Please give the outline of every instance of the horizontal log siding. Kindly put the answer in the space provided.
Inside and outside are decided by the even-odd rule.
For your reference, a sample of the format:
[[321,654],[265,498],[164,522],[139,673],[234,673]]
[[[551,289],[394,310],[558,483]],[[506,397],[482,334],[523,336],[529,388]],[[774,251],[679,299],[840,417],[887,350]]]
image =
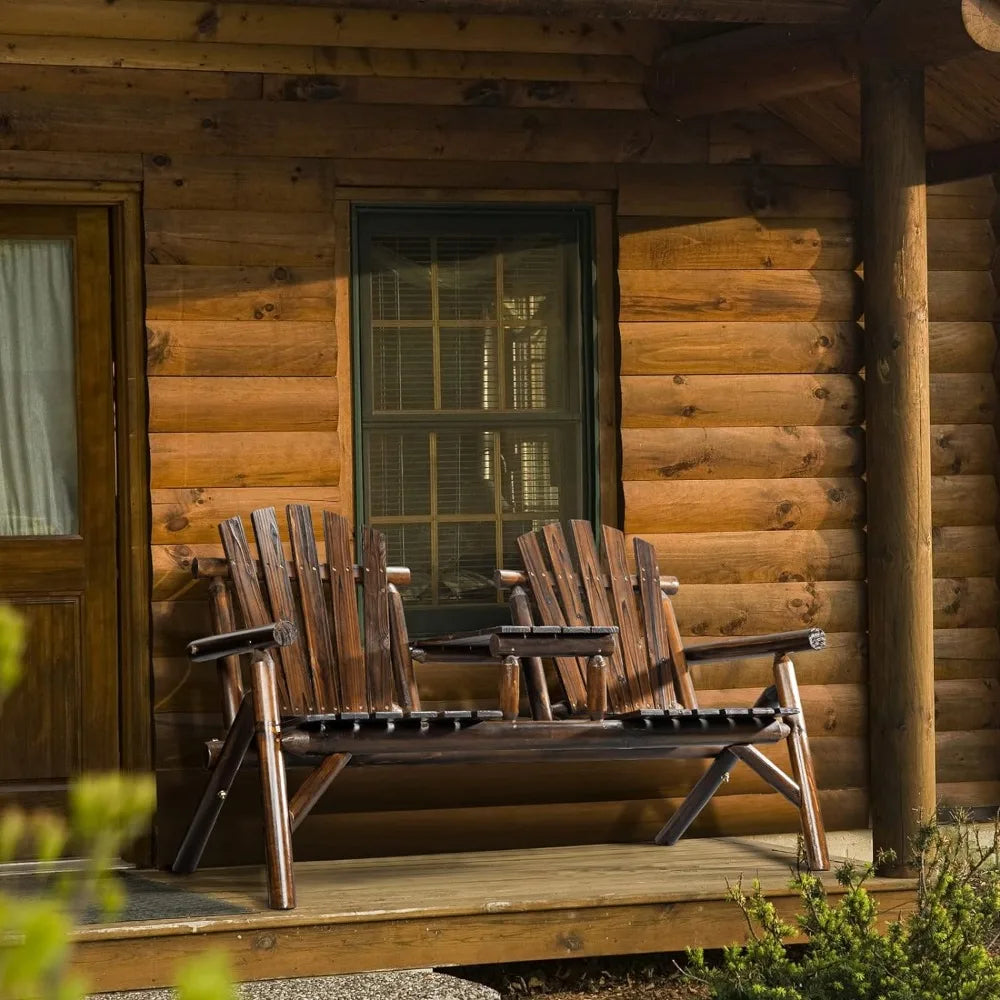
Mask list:
[[[654,541],[662,569],[683,581],[675,603],[683,633],[696,638],[819,626],[831,633],[831,648],[818,656],[802,655],[799,665],[826,821],[832,828],[854,820],[867,801],[867,717],[865,692],[864,403],[861,363],[859,248],[855,235],[856,213],[845,176],[833,185],[846,199],[826,206],[791,168],[778,182],[770,178],[754,209],[705,190],[696,218],[677,212],[676,197],[637,172],[633,189],[624,183],[619,198],[622,470],[625,530]],[[706,705],[735,704],[769,675],[767,660],[698,669],[699,696]],[[773,799],[762,785],[741,780],[731,791],[759,812]]]
[[[789,190],[781,184],[760,201],[766,210],[736,212],[721,196],[713,206],[707,179],[695,213],[678,210],[683,194],[662,190],[641,167],[619,191],[621,326],[622,469],[626,530],[653,540],[664,571],[679,576],[683,585],[675,603],[684,633],[707,637],[819,625],[831,633],[829,650],[800,660],[808,717],[816,738],[817,772],[826,803],[835,792],[865,797],[865,766],[854,767],[849,740],[865,745],[865,456],[859,258],[851,212],[822,201],[800,181]],[[997,770],[984,748],[997,745],[997,511],[993,308],[995,297],[988,269],[994,249],[988,218],[969,218],[969,201],[943,189],[930,192],[932,432],[939,779],[946,800],[976,807],[995,803]],[[707,705],[738,701],[753,684],[767,681],[767,662],[700,667]],[[833,806],[832,825],[853,817]],[[984,757],[966,756],[973,744],[982,744]]]
[[[997,314],[997,296],[991,271],[996,257],[991,218],[995,216],[996,200],[992,178],[964,182],[967,192],[979,191],[984,208],[974,218],[956,197],[941,197],[954,187],[946,184],[930,189],[929,200],[937,201],[937,211],[929,223],[929,316],[936,335],[932,343],[932,463],[934,467],[933,528],[936,606],[943,601],[945,610],[937,615],[936,627],[948,629],[955,644],[968,644],[971,636],[995,643],[998,620],[996,601],[1000,548],[997,530],[997,447],[995,427],[998,416],[994,370],[996,346],[992,322]],[[942,736],[957,715],[965,721],[954,728],[980,734],[997,726],[997,714],[972,709],[967,700],[969,694],[994,707],[1000,684],[996,659],[983,659],[959,681],[952,666],[937,661],[936,724]],[[977,781],[969,790],[961,805],[993,811],[999,801],[995,790]],[[951,767],[950,753],[938,742],[938,778]],[[974,445],[944,461],[953,441],[960,437]],[[972,606],[981,602],[995,604],[989,615],[973,612]]]
[[[220,553],[215,526],[225,516],[294,501],[350,511],[350,359],[338,355],[336,308],[346,308],[334,272],[336,190],[349,187],[431,190],[453,200],[491,199],[497,191],[548,192],[587,204],[596,192],[618,199],[622,272],[621,360],[626,519],[643,516],[665,566],[686,580],[678,606],[691,640],[817,622],[831,629],[830,648],[803,661],[803,694],[813,727],[824,811],[833,828],[866,824],[861,437],[855,222],[852,179],[798,135],[768,115],[737,114],[679,127],[643,112],[641,81],[656,32],[566,21],[451,19],[354,14],[339,28],[316,10],[283,7],[279,18],[206,26],[199,5],[152,0],[117,25],[100,11],[72,37],[57,37],[62,0],[7,0],[0,54],[0,180],[142,182],[145,226],[153,530],[153,651],[158,782],[157,861],[169,861],[202,783],[200,741],[220,730],[214,672],[188,666],[183,644],[210,628],[203,587],[189,578],[192,558]],[[700,764],[659,764],[350,770],[295,837],[298,858],[648,838],[685,792]],[[995,714],[981,687],[1000,659],[990,578],[996,534],[979,511],[998,506],[988,419],[965,419],[992,411],[992,333],[977,306],[933,325],[935,374],[959,379],[938,392],[953,410],[934,439],[937,486],[949,515],[934,541],[949,580],[937,591],[939,694],[948,711],[940,735],[942,796],[963,802],[1000,799]],[[972,240],[983,242],[981,197],[955,190],[931,215],[956,222],[938,233],[942,292],[955,307],[987,297],[985,284],[962,281]],[[701,834],[793,830],[796,814],[741,768],[696,826]],[[205,863],[259,859],[259,798],[252,772],[237,784]],[[493,671],[420,664],[419,679],[428,705],[496,706]],[[766,661],[702,666],[705,703],[744,700],[769,680]]]

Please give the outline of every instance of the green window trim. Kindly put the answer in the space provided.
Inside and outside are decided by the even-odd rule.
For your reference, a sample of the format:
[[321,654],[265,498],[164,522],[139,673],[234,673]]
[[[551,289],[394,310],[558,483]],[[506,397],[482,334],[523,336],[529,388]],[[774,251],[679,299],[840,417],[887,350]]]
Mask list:
[[371,523],[387,533],[390,562],[411,564],[415,583],[403,593],[413,633],[476,627],[506,621],[508,611],[490,581],[497,564],[517,562],[515,537],[547,521],[569,517],[598,518],[596,331],[593,306],[595,277],[592,211],[578,206],[382,205],[352,207],[353,379],[356,523]]

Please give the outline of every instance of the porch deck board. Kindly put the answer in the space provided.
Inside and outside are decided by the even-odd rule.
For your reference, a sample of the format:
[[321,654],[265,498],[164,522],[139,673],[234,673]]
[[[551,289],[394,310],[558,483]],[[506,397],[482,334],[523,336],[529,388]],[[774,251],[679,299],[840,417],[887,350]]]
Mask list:
[[[690,946],[716,947],[743,939],[744,925],[737,908],[725,899],[728,883],[758,877],[785,917],[794,912],[795,900],[787,885],[796,848],[747,838],[688,840],[668,849],[634,843],[302,863],[297,865],[298,907],[292,911],[267,910],[263,868],[206,869],[180,882],[188,890],[209,893],[249,911],[243,914],[91,926],[78,932],[77,965],[96,991],[170,985],[177,962],[209,945],[229,950],[235,977],[246,980],[407,968],[675,950]],[[900,880],[874,880],[884,915],[898,912],[913,899],[913,884]],[[832,893],[840,890],[832,873],[823,875]],[[832,847],[838,854],[848,841],[835,835]],[[149,877],[175,880],[176,876],[153,873]]]

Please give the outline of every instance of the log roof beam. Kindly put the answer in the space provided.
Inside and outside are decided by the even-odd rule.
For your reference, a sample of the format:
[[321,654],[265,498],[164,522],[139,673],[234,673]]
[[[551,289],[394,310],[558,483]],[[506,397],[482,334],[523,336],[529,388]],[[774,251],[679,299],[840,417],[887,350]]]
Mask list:
[[512,14],[543,17],[630,19],[646,19],[681,22],[739,24],[824,24],[847,23],[854,19],[856,8],[854,0],[270,0],[301,6],[328,6],[343,10],[395,10],[410,13],[425,11],[455,14]]
[[681,119],[760,104],[783,98],[840,86],[857,78],[862,58],[874,58],[916,68],[946,62],[980,50],[1000,52],[1000,0],[882,0],[862,26],[759,26],[667,48],[658,55],[648,73],[645,88],[648,102],[655,111]]
[[947,183],[1000,172],[1000,139],[991,142],[979,143],[945,151],[934,151],[927,154],[927,180],[929,184]]

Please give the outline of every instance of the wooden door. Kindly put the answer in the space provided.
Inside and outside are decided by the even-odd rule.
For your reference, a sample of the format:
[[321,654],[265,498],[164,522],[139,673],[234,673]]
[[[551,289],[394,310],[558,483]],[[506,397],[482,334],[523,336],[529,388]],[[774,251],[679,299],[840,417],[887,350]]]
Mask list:
[[4,705],[0,728],[0,801],[20,800],[27,806],[59,803],[69,777],[86,770],[119,766],[119,707],[115,457],[109,221],[107,209],[4,206],[0,212],[0,600],[14,605],[28,624],[28,645],[21,684]]

